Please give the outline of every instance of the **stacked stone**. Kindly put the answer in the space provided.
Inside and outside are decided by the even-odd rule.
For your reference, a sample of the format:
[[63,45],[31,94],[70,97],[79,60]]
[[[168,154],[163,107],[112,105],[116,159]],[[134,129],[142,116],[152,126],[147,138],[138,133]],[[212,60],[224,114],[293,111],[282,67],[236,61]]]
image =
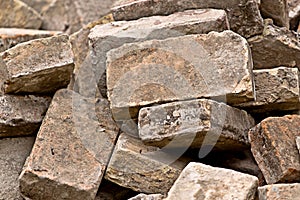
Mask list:
[[132,0],[121,0],[112,5],[113,1],[17,0],[0,0],[0,61],[0,172],[0,199],[48,199],[97,200],[108,199],[155,200],[202,199],[247,200],[284,199],[291,200],[300,199],[300,94],[299,77],[300,62],[299,15],[300,2],[296,0],[238,0],[234,1]]

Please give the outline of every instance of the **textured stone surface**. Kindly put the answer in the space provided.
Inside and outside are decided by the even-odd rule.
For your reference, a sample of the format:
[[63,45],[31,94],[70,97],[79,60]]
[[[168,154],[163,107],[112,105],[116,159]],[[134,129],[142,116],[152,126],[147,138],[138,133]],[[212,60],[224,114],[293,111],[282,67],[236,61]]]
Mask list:
[[53,31],[33,30],[27,29],[7,28],[0,28],[0,52],[4,51],[20,43],[35,39],[44,38],[60,34],[62,32]]
[[46,112],[50,103],[51,99],[50,97],[41,97],[32,95],[26,96],[22,96],[4,95],[0,97],[0,137],[9,137],[18,136],[31,135],[37,133],[37,132]]
[[73,33],[77,31],[84,26],[91,22],[99,19],[104,15],[108,13],[114,1],[115,0],[84,0],[86,1],[78,0],[55,0],[49,7],[42,12],[43,19],[43,23],[42,27],[43,29],[64,31],[68,33]]
[[0,65],[6,72],[3,79],[0,82],[4,93],[52,93],[61,88],[66,87],[70,80],[70,77],[73,70],[73,55],[67,35],[61,35],[48,38],[44,38],[30,41],[20,44],[12,48],[7,50],[0,54],[0,59],[5,63]]
[[0,27],[13,28],[27,28],[38,29],[41,27],[42,21],[41,16],[34,10],[21,1],[17,0],[0,0],[0,6],[1,10],[0,15]]
[[251,145],[251,150],[257,163],[265,177],[267,183],[270,184],[281,182],[296,182],[300,180],[300,164],[299,153],[297,149],[295,140],[296,136],[300,136],[300,115],[288,115],[283,117],[271,117],[264,120],[249,132],[249,138]]
[[262,69],[278,67],[283,66],[287,66],[291,67],[298,66],[300,69],[300,43],[299,39],[296,34],[290,31],[285,28],[279,28],[271,24],[271,23],[268,19],[265,24],[265,29],[263,35],[256,36],[247,40],[251,48],[252,55],[253,57],[254,69]]
[[289,22],[288,9],[287,0],[261,0],[260,9],[263,17],[266,18],[272,18],[274,22],[275,25],[289,28]]
[[149,193],[167,193],[170,188],[179,175],[181,171],[185,166],[187,162],[175,159],[169,162],[169,159],[173,159],[172,156],[162,152],[154,154],[160,150],[156,147],[145,146],[140,140],[130,137],[123,133],[119,138],[113,153],[106,172],[105,177],[108,180],[122,186],[138,192]]
[[0,194],[0,200],[22,200],[19,190],[19,186],[18,177],[22,170],[23,165],[27,157],[30,153],[35,138],[31,137],[22,137],[20,138],[10,138],[0,139],[0,189],[1,187]]
[[136,21],[122,22],[113,22],[105,25],[97,26],[91,30],[89,37],[91,45],[92,55],[90,55],[90,62],[87,58],[85,65],[85,68],[82,68],[82,72],[77,72],[80,74],[76,76],[76,83],[80,94],[90,95],[94,96],[93,91],[91,93],[91,89],[95,89],[89,82],[87,85],[87,77],[91,77],[96,76],[94,81],[96,88],[98,86],[103,96],[106,96],[106,53],[111,49],[119,47],[125,43],[129,43],[151,39],[163,39],[176,36],[189,34],[204,33],[212,31],[222,31],[228,29],[227,17],[225,12],[221,10],[194,10],[174,14],[169,16],[159,16],[141,19]]
[[199,163],[192,162],[184,169],[170,190],[166,199],[167,200],[183,199],[196,200],[200,199],[211,200],[216,200],[214,199],[223,200],[235,199],[244,200],[253,200],[257,189],[258,181],[256,177],[238,172],[231,170],[213,167]]
[[287,0],[288,4],[288,6],[289,14],[288,12],[290,23],[290,27],[294,30],[296,29],[300,19],[300,0]]
[[296,140],[297,147],[299,151],[299,155],[300,153],[300,137],[297,137]]
[[144,194],[140,194],[136,196],[129,199],[127,200],[163,200],[163,198],[164,196],[160,194],[148,194],[150,195]]
[[143,17],[157,15],[167,15],[172,13],[189,9],[210,8],[222,9],[227,10],[228,15],[231,29],[232,30],[247,38],[251,36],[256,35],[262,33],[263,28],[263,24],[261,16],[259,10],[258,6],[257,1],[253,0],[230,0],[225,1],[211,0],[202,1],[196,0],[189,1],[175,0],[167,0],[169,1],[161,0],[124,0],[116,3],[115,7],[112,10],[115,20],[126,20],[137,19]]
[[280,184],[268,185],[261,187],[258,188],[258,190],[259,200],[298,200],[300,197],[300,183],[296,183],[292,184]]
[[49,7],[54,0],[21,0],[29,6],[33,8],[35,10],[40,13],[42,12]]
[[172,142],[171,146],[185,147],[190,145],[197,148],[201,146],[205,137],[215,138],[211,145],[215,144],[215,148],[226,149],[232,149],[249,146],[248,137],[248,130],[255,125],[254,119],[244,111],[211,100],[203,99],[197,100],[176,102],[150,107],[142,108],[139,113],[139,135],[142,140],[148,144],[161,147],[167,145],[171,140]]
[[271,69],[253,70],[254,77],[255,87],[256,100],[251,102],[244,103],[237,105],[237,106],[250,111],[260,113],[268,111],[281,110],[295,110],[300,108],[299,74],[298,68],[294,68],[278,67],[280,68]]
[[107,81],[108,97],[111,103],[111,107],[116,118],[124,119],[128,111],[134,116],[136,111],[135,108],[142,106],[146,106],[150,104],[204,97],[215,97],[219,96],[226,97],[225,101],[230,104],[245,102],[249,101],[253,99],[252,86],[252,77],[251,73],[252,65],[250,53],[246,40],[232,31],[225,31],[221,33],[211,32],[208,34],[183,36],[164,40],[152,40],[144,42],[130,44],[126,44],[119,48],[114,49],[108,52],[107,57]]
[[118,133],[118,129],[112,119],[107,100],[101,99],[96,100],[84,98],[74,92],[67,90],[60,90],[55,95],[39,131],[36,141],[30,156],[25,165],[20,177],[20,190],[24,196],[33,199],[73,199],[77,200],[88,199],[94,199],[101,181],[102,177],[113,148]]

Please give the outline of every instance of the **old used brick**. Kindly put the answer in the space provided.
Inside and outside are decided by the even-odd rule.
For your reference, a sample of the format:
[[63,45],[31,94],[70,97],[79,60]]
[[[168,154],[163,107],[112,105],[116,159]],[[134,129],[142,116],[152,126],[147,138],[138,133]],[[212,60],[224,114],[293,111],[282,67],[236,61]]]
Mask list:
[[297,149],[295,140],[296,136],[300,136],[300,115],[288,115],[283,117],[271,117],[264,120],[249,132],[249,138],[251,145],[251,150],[257,163],[261,170],[268,184],[280,183],[285,182],[296,182],[300,180],[300,166],[299,153]]
[[35,137],[21,137],[19,138],[5,138],[0,139],[0,189],[0,200],[22,200],[19,190],[19,186],[18,177],[22,170],[23,165],[28,155],[29,155],[34,142]]
[[61,32],[54,31],[36,30],[29,29],[9,28],[0,28],[0,52],[4,51],[20,43],[35,39],[44,38],[60,34]]
[[[186,161],[178,160],[173,160],[172,156],[162,152],[156,154],[154,153],[159,151],[159,148],[146,146],[139,140],[122,133],[119,138],[113,153],[106,172],[105,177],[108,180],[122,186],[138,192],[149,193],[159,193],[166,194],[179,175],[181,171],[187,163]],[[171,162],[168,160],[171,159]]]
[[41,16],[33,9],[21,1],[17,0],[0,0],[0,6],[1,10],[0,15],[0,27],[13,28],[27,28],[38,29],[41,27],[42,21]]
[[295,183],[291,184],[278,184],[268,185],[261,187],[258,188],[258,190],[259,200],[298,200],[300,197],[300,183]]
[[246,40],[232,31],[225,31],[221,33],[211,32],[208,34],[183,36],[164,40],[155,40],[130,44],[126,44],[119,48],[114,49],[108,52],[107,57],[107,81],[108,97],[111,103],[115,118],[121,119],[128,118],[128,111],[133,116],[137,115],[137,107],[146,106],[154,103],[158,103],[204,97],[214,97],[221,96],[227,98],[222,101],[227,101],[229,104],[247,102],[253,100],[252,81],[252,75],[251,73],[252,65],[250,53]]
[[229,29],[225,11],[209,9],[207,10],[194,10],[177,13],[167,16],[157,16],[134,21],[122,22],[114,22],[96,27],[91,30],[91,34],[89,36],[92,55],[89,56],[83,66],[76,73],[75,78],[76,82],[75,86],[80,94],[84,94],[90,96],[94,96],[95,88],[90,86],[94,83],[87,82],[87,76],[90,81],[92,76],[96,76],[94,81],[95,86],[98,87],[101,92],[102,96],[106,97],[106,53],[111,49],[119,47],[124,44],[138,41],[142,41],[150,39],[163,39],[187,34],[206,33],[213,31],[221,31]]
[[167,0],[169,1],[161,0],[124,0],[122,1],[118,1],[112,11],[115,20],[127,20],[138,19],[138,18],[156,15],[166,15],[180,11],[191,9],[196,9],[211,8],[222,9],[226,10],[229,18],[230,26],[232,30],[247,38],[254,35],[261,34],[263,30],[263,25],[262,18],[259,11],[258,4],[256,0],[220,1],[211,0],[201,1],[195,0],[191,1],[173,0]]
[[251,48],[252,55],[253,57],[254,69],[263,69],[279,67],[281,66],[292,67],[296,66],[300,69],[300,43],[299,39],[295,33],[285,28],[279,28],[275,26],[268,20],[266,20],[264,34],[250,38],[248,41]]
[[55,95],[39,131],[35,144],[20,176],[20,189],[23,196],[32,199],[67,199],[71,200],[94,199],[96,194],[109,159],[118,133],[118,129],[112,119],[107,100],[101,99],[96,100],[85,98],[74,92],[67,90],[60,90]]
[[167,200],[183,199],[196,200],[200,199],[211,200],[216,200],[214,199],[223,200],[235,199],[242,200],[253,200],[258,186],[258,181],[256,177],[251,175],[245,174],[231,170],[213,167],[199,163],[191,162],[182,172],[170,190],[166,199]]
[[66,87],[70,80],[70,77],[73,70],[73,55],[67,35],[61,35],[48,38],[44,38],[30,41],[20,44],[12,48],[7,50],[0,54],[0,60],[5,63],[0,64],[1,68],[5,70],[4,78],[0,82],[1,88],[4,93],[52,93],[61,88]]
[[0,97],[0,138],[5,137],[22,136],[35,134],[38,130],[41,123],[50,103],[51,99],[50,97],[34,96],[35,95],[24,96],[4,95]]
[[266,18],[272,18],[274,22],[275,25],[289,28],[289,24],[288,7],[287,0],[261,0],[260,9],[263,17]]
[[289,110],[297,110],[300,106],[299,76],[299,72],[298,68],[277,67],[279,68],[269,69],[253,70],[255,86],[255,91],[256,97],[255,101],[244,103],[237,105],[237,106],[255,113],[262,113],[267,111],[282,110],[280,111]]
[[139,113],[139,135],[142,140],[148,144],[162,147],[168,144],[174,138],[174,142],[169,145],[183,147],[191,145],[191,147],[201,147],[202,144],[205,137],[216,138],[211,142],[216,142],[215,147],[222,149],[234,149],[248,146],[248,130],[255,125],[253,118],[245,112],[215,101],[204,99],[197,100],[176,102],[150,107],[142,108]]

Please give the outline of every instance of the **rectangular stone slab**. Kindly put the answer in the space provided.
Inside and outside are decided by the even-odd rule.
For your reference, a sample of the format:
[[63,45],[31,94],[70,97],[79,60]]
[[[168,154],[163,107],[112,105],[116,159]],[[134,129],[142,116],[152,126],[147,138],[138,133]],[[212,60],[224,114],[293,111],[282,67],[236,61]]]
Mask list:
[[70,42],[67,35],[60,35],[47,38],[37,39],[23,43],[5,51],[0,54],[0,67],[3,72],[0,76],[4,76],[0,81],[1,91],[5,93],[52,93],[61,88],[66,87],[70,80],[73,69],[73,55]]
[[123,0],[117,2],[114,8],[112,8],[112,12],[115,20],[130,20],[156,15],[166,15],[180,11],[191,9],[202,9],[209,8],[222,9],[227,11],[231,29],[234,31],[247,38],[254,35],[261,34],[263,30],[263,21],[259,9],[258,4],[256,0],[228,0],[224,1],[214,0],[191,0],[187,1],[177,0]]
[[247,40],[251,48],[253,59],[254,69],[264,69],[280,67],[280,66],[293,67],[297,66],[300,70],[300,42],[298,37],[296,33],[289,30],[285,28],[281,28],[274,26],[270,20],[265,20],[265,29],[262,35],[255,36]]
[[251,145],[251,150],[255,159],[265,178],[267,183],[270,184],[288,182],[295,182],[300,181],[300,164],[299,153],[296,144],[295,140],[296,136],[300,136],[300,115],[287,115],[283,117],[271,117],[264,120],[259,124],[255,127],[249,131],[249,138]]
[[254,79],[255,85],[255,91],[256,97],[255,101],[253,101],[236,105],[235,106],[251,111],[253,113],[260,113],[272,111],[297,110],[300,106],[299,73],[298,68],[278,67],[279,68],[269,69],[253,70]]
[[1,187],[0,194],[0,200],[23,200],[20,194],[19,189],[19,185],[18,178],[23,166],[26,159],[29,155],[31,150],[34,143],[35,137],[21,137],[17,138],[4,138],[0,139],[0,189]]
[[91,99],[85,98],[74,92],[69,90],[60,90],[55,95],[39,131],[35,144],[20,176],[20,190],[23,196],[30,199],[46,199],[87,200],[91,200],[95,199],[96,194],[114,146],[118,133],[118,128],[112,119],[107,100],[103,99]]
[[252,77],[252,65],[250,52],[246,39],[231,31],[225,31],[220,33],[216,32],[211,32],[208,34],[181,36],[162,40],[152,40],[138,43],[126,44],[107,53],[107,82],[108,96],[115,118],[120,119],[126,119],[129,115],[136,116],[139,107],[150,105],[154,103],[159,103],[205,97],[220,97],[229,104],[233,104],[245,102],[253,100]]
[[[98,87],[104,97],[106,94],[106,53],[110,50],[121,46],[126,43],[149,40],[150,39],[162,39],[189,34],[203,33],[207,33],[211,31],[221,31],[229,29],[226,12],[222,10],[208,9],[204,10],[193,10],[177,13],[167,16],[157,16],[131,21],[113,22],[108,24],[97,26],[91,30],[89,37],[91,55],[88,55],[83,65],[80,69],[76,68],[75,85],[78,89],[76,89],[81,94],[88,96],[94,96],[94,87]],[[86,82],[94,76],[95,76],[95,86]]]
[[0,96],[0,138],[5,137],[24,136],[29,135],[36,134],[49,106],[51,101],[51,97],[30,95],[24,96],[8,95]]
[[166,194],[179,175],[181,171],[186,165],[188,161],[173,159],[172,155],[162,152],[158,147],[150,147],[145,145],[138,139],[129,136],[124,133],[122,133],[119,138],[106,171],[105,176],[106,179],[123,187],[129,188],[137,192],[150,193],[159,193]]
[[20,43],[35,39],[44,38],[56,35],[61,34],[61,32],[55,31],[38,30],[30,29],[10,28],[0,28],[0,52],[4,51]]
[[269,200],[267,199],[278,200],[282,199],[287,200],[295,200],[299,199],[300,195],[300,183],[294,183],[292,184],[278,184],[268,185],[261,187],[258,188],[258,192],[259,198],[261,200]]
[[242,200],[254,200],[258,184],[258,179],[254,176],[242,173],[227,169],[213,167],[199,163],[191,162],[187,166],[182,172],[170,190],[168,196],[165,200],[185,199],[194,200],[204,199],[207,200],[216,200],[214,199],[223,200],[235,199]]
[[145,107],[140,110],[139,115],[139,136],[145,143],[156,146],[162,147],[166,145],[172,147],[189,147],[189,146],[197,148],[207,145],[212,145],[219,149],[234,149],[245,148],[249,147],[248,134],[249,129],[255,125],[254,119],[244,111],[237,109],[215,101],[204,99],[197,100],[176,102],[150,107]]

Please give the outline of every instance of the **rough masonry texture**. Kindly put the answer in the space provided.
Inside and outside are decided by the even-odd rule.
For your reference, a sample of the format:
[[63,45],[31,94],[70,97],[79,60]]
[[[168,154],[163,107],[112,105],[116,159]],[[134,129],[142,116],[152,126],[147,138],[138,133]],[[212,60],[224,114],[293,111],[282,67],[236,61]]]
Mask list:
[[289,28],[289,24],[288,7],[287,0],[261,0],[260,9],[263,17],[266,18],[272,18],[274,22],[274,24],[278,26],[285,27]]
[[24,163],[32,148],[35,138],[33,137],[21,137],[17,138],[5,138],[0,139],[0,189],[1,187],[0,194],[0,200],[22,200],[19,190],[19,186],[18,177],[22,170]]
[[18,136],[31,135],[37,133],[37,132],[42,121],[51,101],[50,97],[30,95],[26,96],[6,95],[2,95],[0,98],[0,138],[5,137],[11,137]]
[[90,200],[94,199],[101,181],[113,148],[118,133],[118,129],[115,125],[112,119],[107,100],[101,99],[87,99],[72,91],[66,90],[60,90],[55,95],[39,131],[34,147],[25,165],[20,178],[20,190],[23,196],[33,199],[51,199]]
[[35,39],[44,38],[56,35],[61,34],[61,32],[54,31],[38,30],[30,29],[10,28],[0,28],[0,52],[4,51],[20,43],[29,41]]
[[167,200],[183,199],[196,200],[202,199],[209,200],[216,200],[214,199],[223,200],[235,199],[242,200],[254,200],[254,199],[258,184],[258,180],[256,177],[231,170],[213,167],[199,163],[191,162],[187,166],[182,172],[170,190],[166,199]]
[[268,185],[261,187],[258,188],[258,190],[259,200],[296,200],[300,198],[300,183],[296,183],[292,184],[278,184]]
[[[94,91],[96,86],[100,89],[102,96],[106,97],[106,53],[111,49],[119,47],[124,44],[134,42],[143,41],[151,39],[162,39],[189,34],[206,33],[213,31],[221,31],[229,29],[226,13],[221,10],[208,9],[206,10],[195,10],[182,12],[167,16],[156,16],[148,18],[145,18],[134,21],[113,22],[108,24],[97,26],[91,30],[89,37],[90,47],[92,52],[79,71],[76,67],[75,75],[77,91],[86,96],[94,95]],[[94,77],[95,86],[91,87],[91,81],[87,83],[87,77]]]
[[179,175],[182,169],[186,166],[187,162],[183,160],[173,160],[172,156],[160,151],[158,147],[150,147],[145,145],[139,140],[122,133],[119,138],[109,163],[105,176],[106,179],[119,185],[139,192],[148,193],[157,193],[166,194]]
[[156,15],[167,15],[176,12],[191,9],[195,9],[212,8],[228,10],[227,11],[231,29],[241,35],[247,38],[251,36],[256,35],[262,33],[263,29],[263,23],[262,18],[260,14],[258,5],[257,1],[253,0],[225,0],[227,1],[209,0],[202,1],[196,0],[187,1],[175,0],[171,0],[167,1],[163,0],[121,0],[115,4],[115,7],[111,9],[115,20],[130,20]]
[[48,38],[44,38],[25,42],[5,51],[0,54],[0,70],[4,71],[2,74],[3,78],[0,82],[1,90],[5,93],[52,93],[61,88],[66,87],[70,80],[73,69],[73,55],[67,35],[60,35]]
[[[198,148],[202,145],[212,145],[216,148],[223,149],[239,149],[249,147],[248,136],[248,130],[255,125],[253,118],[244,111],[211,100],[201,99],[200,100],[182,101],[155,106],[142,108],[139,113],[139,135],[142,140],[148,144],[162,147],[166,145],[174,147],[194,147]],[[205,138],[211,141],[205,144]],[[171,140],[172,142],[168,144]]]
[[278,67],[279,68],[269,69],[253,70],[254,79],[255,85],[255,93],[256,97],[255,101],[243,103],[236,106],[241,107],[247,109],[252,112],[262,113],[267,111],[278,110],[284,111],[285,110],[296,110],[300,108],[299,74],[298,68]]
[[121,47],[109,51],[107,55],[107,83],[108,95],[115,118],[123,119],[128,118],[129,114],[135,116],[137,113],[136,107],[146,106],[155,103],[161,103],[170,101],[181,100],[204,97],[223,97],[223,100],[230,104],[249,101],[253,99],[252,80],[252,65],[250,52],[246,40],[232,31],[225,31],[221,33],[211,32],[209,34],[184,36],[162,40],[152,40],[138,43],[126,44]]
[[280,183],[287,182],[296,182],[300,180],[300,165],[299,152],[297,148],[295,140],[296,136],[300,136],[300,115],[288,115],[283,117],[271,117],[264,120],[249,132],[249,138],[251,145],[251,150],[255,159],[263,174],[268,184]]
[[21,1],[17,0],[0,0],[0,6],[1,10],[0,15],[0,27],[13,28],[11,27],[18,28],[27,28],[38,29],[40,28],[42,24],[42,20],[40,15],[33,9],[25,4]]

